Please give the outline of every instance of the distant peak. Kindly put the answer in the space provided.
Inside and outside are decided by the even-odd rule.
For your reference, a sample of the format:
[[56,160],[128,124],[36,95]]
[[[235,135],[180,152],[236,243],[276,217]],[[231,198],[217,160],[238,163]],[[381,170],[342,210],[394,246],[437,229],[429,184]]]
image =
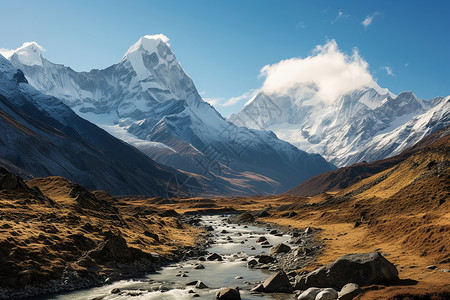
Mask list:
[[130,47],[124,56],[123,59],[127,57],[129,54],[140,50],[141,49],[146,50],[151,53],[157,51],[157,47],[161,42],[167,45],[168,46],[170,46],[169,42],[169,38],[162,34],[158,34],[154,35],[146,35],[142,37],[134,44]]
[[0,54],[9,59],[14,55],[17,55],[17,57],[22,64],[31,66],[34,65],[42,65],[42,51],[45,51],[45,48],[44,48],[36,42],[25,42],[23,45],[16,49],[0,49]]

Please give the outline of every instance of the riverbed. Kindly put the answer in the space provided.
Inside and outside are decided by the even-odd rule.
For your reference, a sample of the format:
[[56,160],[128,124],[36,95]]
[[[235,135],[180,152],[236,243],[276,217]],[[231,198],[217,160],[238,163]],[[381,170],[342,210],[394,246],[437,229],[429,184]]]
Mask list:
[[[209,232],[211,243],[207,250],[210,254],[217,253],[222,257],[223,261],[201,261],[197,258],[168,265],[155,272],[140,278],[118,281],[98,287],[59,294],[50,296],[44,299],[84,299],[127,299],[131,297],[135,299],[191,299],[195,295],[200,299],[214,299],[216,292],[225,287],[239,287],[242,299],[259,299],[263,297],[269,299],[295,299],[294,295],[286,294],[251,294],[250,289],[274,273],[266,269],[247,268],[247,261],[259,254],[268,254],[270,247],[256,242],[259,237],[265,236],[270,244],[286,243],[292,237],[287,234],[270,234],[268,229],[244,224],[230,224],[226,222],[227,216],[213,215],[201,216],[201,225],[211,226],[213,230]],[[208,287],[202,289],[188,284],[200,280]],[[203,265],[205,269],[194,269],[197,264]]]

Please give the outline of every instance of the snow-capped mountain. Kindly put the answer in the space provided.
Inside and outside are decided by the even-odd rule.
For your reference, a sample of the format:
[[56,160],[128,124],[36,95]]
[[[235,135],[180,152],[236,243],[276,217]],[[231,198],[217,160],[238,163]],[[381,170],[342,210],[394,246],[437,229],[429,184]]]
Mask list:
[[[229,120],[237,124],[244,123],[251,128],[271,130],[280,138],[289,141],[300,149],[313,153],[318,153],[337,166],[344,166],[364,160],[373,161],[397,154],[406,148],[419,141],[425,134],[433,132],[449,124],[448,115],[448,99],[438,98],[426,101],[417,97],[411,92],[403,92],[398,95],[391,94],[387,89],[382,89],[374,82],[369,85],[344,94],[333,102],[324,103],[317,96],[317,90],[314,85],[300,85],[288,93],[277,94],[260,92],[254,96],[238,114],[230,116]],[[428,118],[430,122],[423,121]]]
[[251,130],[245,127],[239,127],[223,118],[214,108],[204,101],[198,93],[193,82],[180,66],[168,44],[168,39],[162,35],[141,37],[126,53],[120,62],[102,70],[92,70],[88,72],[77,72],[66,66],[52,63],[43,57],[37,44],[29,43],[18,49],[8,57],[14,66],[22,70],[30,84],[42,92],[59,98],[72,108],[77,114],[101,127],[117,137],[135,146],[157,161],[191,173],[201,175],[204,179],[219,185],[229,193],[268,193],[281,192],[317,174],[335,168],[317,154],[311,155],[278,138],[270,131]]
[[[43,94],[28,84],[23,72],[17,69],[6,59],[0,54],[0,165],[14,170],[19,170],[22,175],[39,177],[55,175],[62,176],[72,181],[82,184],[91,189],[101,189],[113,194],[121,195],[130,194],[140,194],[152,196],[167,196],[167,191],[179,188],[171,181],[175,176],[183,180],[188,176],[175,169],[158,164],[133,147],[115,138],[95,125],[81,118],[57,98]],[[35,57],[28,57],[26,62],[36,63]],[[187,194],[191,192],[188,190],[183,191]]]

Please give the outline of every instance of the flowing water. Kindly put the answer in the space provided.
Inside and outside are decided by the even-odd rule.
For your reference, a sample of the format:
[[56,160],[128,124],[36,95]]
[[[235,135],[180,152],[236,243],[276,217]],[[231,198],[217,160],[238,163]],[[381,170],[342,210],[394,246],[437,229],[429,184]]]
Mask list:
[[[45,299],[129,299],[132,295],[132,299],[193,299],[193,294],[188,292],[192,290],[201,297],[196,299],[214,299],[216,292],[224,287],[239,287],[242,299],[261,299],[262,296],[269,299],[295,299],[293,295],[285,294],[258,294],[252,295],[249,290],[273,273],[267,270],[247,268],[247,262],[245,258],[249,260],[255,255],[269,252],[269,248],[263,248],[255,240],[263,234],[272,245],[290,240],[290,235],[277,236],[270,234],[268,230],[260,227],[231,224],[226,223],[223,216],[215,215],[201,217],[203,225],[210,225],[214,228],[212,232],[214,243],[207,250],[211,253],[217,253],[223,257],[223,261],[201,261],[194,259],[166,266],[154,273],[150,273],[144,277],[130,280],[124,280],[98,287],[70,292],[51,296]],[[188,282],[200,280],[209,288],[198,289],[193,286],[185,286]],[[203,264],[205,269],[193,269],[195,264]],[[116,294],[110,293],[115,287],[124,293]],[[182,273],[189,277],[176,276]],[[233,241],[227,240],[228,235]],[[228,233],[221,233],[224,229]],[[239,275],[243,279],[236,279]],[[256,250],[251,250],[252,245]]]

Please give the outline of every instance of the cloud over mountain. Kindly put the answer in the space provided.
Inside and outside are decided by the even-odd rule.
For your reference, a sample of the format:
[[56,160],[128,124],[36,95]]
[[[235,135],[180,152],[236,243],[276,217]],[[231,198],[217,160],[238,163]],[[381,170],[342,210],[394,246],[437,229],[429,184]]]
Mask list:
[[351,55],[347,55],[340,50],[335,40],[330,40],[324,45],[318,45],[313,51],[312,55],[305,58],[298,57],[281,61],[278,63],[264,66],[260,72],[260,76],[265,78],[262,91],[268,94],[274,94],[281,95],[286,94],[297,87],[306,85],[316,90],[318,99],[323,102],[328,104],[332,103],[340,96],[348,92],[364,86],[369,86],[373,85],[374,81],[369,71],[369,65],[359,54],[356,48]]

